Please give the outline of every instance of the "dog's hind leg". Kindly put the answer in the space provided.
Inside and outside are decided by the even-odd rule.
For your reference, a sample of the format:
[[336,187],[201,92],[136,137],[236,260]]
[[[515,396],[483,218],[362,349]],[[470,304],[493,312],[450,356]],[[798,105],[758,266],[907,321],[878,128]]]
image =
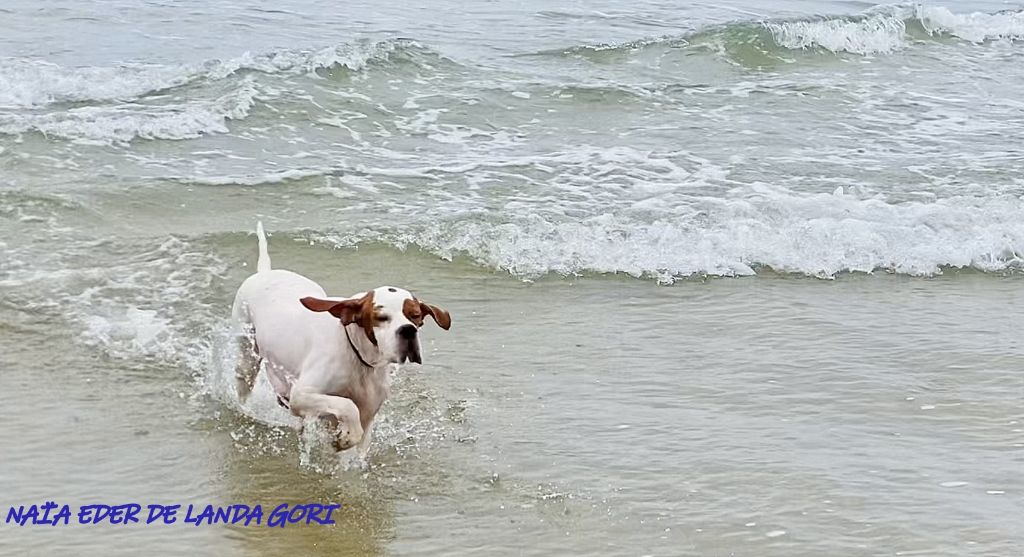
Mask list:
[[232,316],[238,327],[237,332],[237,344],[238,352],[234,375],[236,391],[240,401],[244,404],[252,390],[261,365],[261,357],[259,353],[259,348],[256,342],[255,327],[251,319],[248,306],[240,292],[236,294],[232,309]]
[[261,365],[258,347],[254,339],[255,335],[251,325],[245,327],[238,337],[238,359],[235,369],[235,386],[240,401],[244,404],[252,390]]

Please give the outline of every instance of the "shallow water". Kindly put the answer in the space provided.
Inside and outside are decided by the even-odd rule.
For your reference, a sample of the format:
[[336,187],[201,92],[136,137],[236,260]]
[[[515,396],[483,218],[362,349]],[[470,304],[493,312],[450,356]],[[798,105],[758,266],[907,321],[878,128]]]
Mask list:
[[[419,7],[335,6],[291,0],[270,10],[255,3],[7,3],[0,12],[0,276],[1,508],[44,501],[244,504],[342,502],[338,527],[0,527],[0,554],[135,554],[141,546],[161,554],[340,554],[877,555],[1016,555],[1024,551],[1024,352],[1020,340],[1024,94],[1022,5],[988,1],[876,7],[862,2],[720,2],[713,5],[533,3],[468,7],[438,1]],[[228,389],[230,306],[235,288],[255,266],[255,219],[267,225],[274,265],[307,274],[338,296],[381,284],[398,284],[453,313],[453,330],[425,329],[425,364],[400,370],[366,468],[345,468],[313,441],[299,439],[269,394],[240,409]]]

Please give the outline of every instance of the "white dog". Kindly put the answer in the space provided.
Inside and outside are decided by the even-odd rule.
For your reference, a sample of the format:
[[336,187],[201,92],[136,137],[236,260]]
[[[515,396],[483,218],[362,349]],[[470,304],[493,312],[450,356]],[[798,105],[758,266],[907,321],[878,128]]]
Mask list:
[[245,401],[261,368],[265,370],[281,404],[299,418],[325,418],[336,435],[335,448],[342,451],[356,445],[362,458],[368,451],[374,417],[388,396],[390,366],[408,361],[422,363],[418,332],[428,314],[446,331],[451,327],[450,314],[443,309],[421,302],[406,290],[385,286],[347,298],[327,297],[322,287],[308,278],[286,270],[272,270],[262,223],[257,223],[259,253],[256,273],[247,278],[237,290],[232,315],[242,324],[241,357],[236,370],[236,384],[240,400]]

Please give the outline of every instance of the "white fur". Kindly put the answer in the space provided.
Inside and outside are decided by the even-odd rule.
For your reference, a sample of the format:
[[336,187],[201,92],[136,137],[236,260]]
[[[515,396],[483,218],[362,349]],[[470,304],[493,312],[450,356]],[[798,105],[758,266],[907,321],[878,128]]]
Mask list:
[[[373,290],[376,313],[388,319],[372,328],[379,345],[374,346],[363,329],[355,323],[344,326],[332,313],[311,311],[299,301],[306,297],[338,301],[362,298],[366,292],[347,298],[328,297],[322,287],[312,280],[291,271],[272,269],[262,224],[257,225],[259,253],[257,273],[247,278],[237,290],[232,314],[245,330],[240,340],[242,353],[236,373],[238,392],[243,402],[251,389],[256,374],[263,368],[279,397],[285,401],[293,414],[308,419],[332,417],[338,421],[336,447],[340,450],[358,445],[359,454],[364,457],[368,451],[374,417],[388,396],[390,368],[402,362],[412,353],[419,354],[418,337],[403,342],[398,335],[399,326],[414,325],[403,313],[404,300],[415,299],[407,290],[384,286]],[[346,328],[351,341],[346,339]]]

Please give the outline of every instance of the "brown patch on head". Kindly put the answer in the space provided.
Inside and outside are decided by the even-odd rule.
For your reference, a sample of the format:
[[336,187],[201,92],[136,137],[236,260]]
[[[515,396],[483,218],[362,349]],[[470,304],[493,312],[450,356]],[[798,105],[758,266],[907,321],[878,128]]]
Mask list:
[[424,303],[414,298],[410,299],[406,299],[403,303],[403,313],[408,320],[418,327],[422,327],[425,315],[430,315],[439,326],[446,330],[450,329],[451,323],[450,314],[441,308]]
[[377,342],[373,330],[375,322],[374,302],[374,294],[372,290],[361,298],[341,301],[320,299],[312,297],[301,298],[300,302],[309,310],[317,312],[328,312],[342,322],[345,326],[356,323],[361,327],[372,344],[376,346]]
[[376,318],[374,302],[374,291],[370,290],[361,300],[361,308],[358,323],[363,329],[367,337],[374,346],[378,345],[373,329],[375,324]]

